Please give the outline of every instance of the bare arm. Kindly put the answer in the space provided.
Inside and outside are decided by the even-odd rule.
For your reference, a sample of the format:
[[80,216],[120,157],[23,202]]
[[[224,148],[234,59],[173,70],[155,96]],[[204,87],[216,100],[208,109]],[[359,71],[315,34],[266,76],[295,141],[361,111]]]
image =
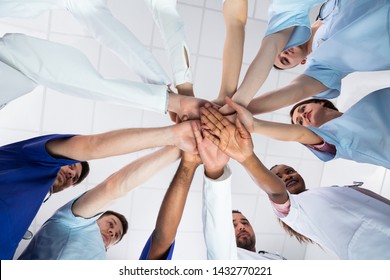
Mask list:
[[295,79],[287,86],[271,91],[253,99],[249,104],[247,108],[255,115],[268,112],[274,111],[281,108],[294,104],[302,100],[312,96],[328,89],[327,87],[317,80],[313,78],[306,75],[302,74]]
[[181,152],[175,147],[165,147],[155,152],[138,159],[114,173],[101,183],[81,196],[73,205],[72,210],[75,215],[87,218],[94,216],[102,210],[106,206],[114,200],[123,196],[135,188],[149,179],[153,175],[165,167],[179,158]]
[[174,177],[166,193],[162,203],[160,209],[156,223],[156,226],[152,236],[152,244],[148,258],[152,260],[164,259],[167,252],[172,243],[174,242],[177,231],[184,209],[186,200],[195,171],[201,162],[199,156],[184,153],[182,159]]
[[297,142],[310,145],[321,144],[323,141],[323,139],[309,129],[303,126],[294,124],[286,124],[280,123],[261,120],[254,118],[254,133],[260,134],[277,140],[284,141],[290,141]]
[[[233,97],[234,101],[246,107],[261,87],[268,76],[273,66],[274,61],[278,54],[282,51],[288,40],[293,30],[293,26],[289,28],[265,37],[255,58],[252,62],[241,84]],[[225,105],[221,110],[222,113],[227,114],[232,112],[232,109]]]
[[196,147],[190,122],[171,126],[155,128],[134,128],[118,130],[94,135],[82,135],[69,138],[50,141],[46,146],[48,152],[55,156],[64,157],[82,161],[101,158],[129,153],[149,148],[170,145],[176,145],[181,149],[195,153]]
[[223,52],[222,69],[222,78],[221,85],[217,102],[220,105],[224,104],[224,97],[227,96],[231,97],[236,92],[238,84],[242,62],[245,36],[245,28],[247,17],[247,13],[248,5],[247,0],[225,0],[223,8],[223,12],[226,30],[226,35]]
[[276,203],[281,204],[285,203],[288,199],[288,196],[286,188],[282,180],[281,180],[269,170],[264,166],[257,156],[253,153],[241,163],[250,175],[253,180],[262,190],[266,192],[270,200]]

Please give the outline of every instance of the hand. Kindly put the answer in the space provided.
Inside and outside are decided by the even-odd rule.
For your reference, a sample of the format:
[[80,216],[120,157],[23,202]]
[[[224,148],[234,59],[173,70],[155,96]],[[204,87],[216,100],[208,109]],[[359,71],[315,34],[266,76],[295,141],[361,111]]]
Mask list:
[[244,107],[234,102],[231,98],[227,97],[224,99],[226,100],[226,104],[228,105],[236,111],[236,116],[249,132],[252,133],[254,130],[254,119],[252,113]]
[[220,112],[211,107],[207,108],[203,107],[200,109],[201,113],[201,117],[202,127],[206,127],[208,129],[203,131],[203,135],[212,141],[222,151],[229,156],[240,162],[242,162],[253,154],[253,144],[250,133],[245,128],[237,118],[235,122],[235,125],[227,120]]
[[212,179],[216,179],[220,177],[223,173],[224,167],[226,165],[230,158],[217,147],[212,141],[207,138],[204,138],[201,133],[199,123],[193,122],[192,127],[195,138],[197,144],[197,148],[201,159],[204,165],[206,176]]
[[225,116],[230,115],[235,113],[234,109],[227,104],[226,104],[220,108],[219,111],[221,114]]
[[[194,97],[195,97],[192,83],[187,83],[189,82],[182,84],[176,86],[179,95]],[[176,123],[180,123],[181,121],[179,117],[176,113],[172,112],[168,112],[171,120],[172,121]]]
[[193,121],[186,121],[176,125],[172,126],[175,141],[174,144],[180,149],[191,154],[198,154],[195,140],[191,126],[191,122],[200,122],[195,120]]

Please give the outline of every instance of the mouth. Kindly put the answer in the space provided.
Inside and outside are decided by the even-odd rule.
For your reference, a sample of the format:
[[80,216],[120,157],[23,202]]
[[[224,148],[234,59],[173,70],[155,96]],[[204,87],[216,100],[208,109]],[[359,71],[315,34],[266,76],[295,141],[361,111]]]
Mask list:
[[243,232],[239,234],[238,234],[237,238],[238,236],[238,238],[249,237],[249,234],[247,232]]
[[298,183],[298,181],[294,179],[292,179],[286,183],[286,188],[288,189],[292,187],[293,186]]
[[108,244],[109,239],[107,235],[106,234],[102,234],[103,240],[105,244]]
[[310,121],[311,123],[311,117],[312,111],[311,111],[307,113],[306,117],[309,123]]

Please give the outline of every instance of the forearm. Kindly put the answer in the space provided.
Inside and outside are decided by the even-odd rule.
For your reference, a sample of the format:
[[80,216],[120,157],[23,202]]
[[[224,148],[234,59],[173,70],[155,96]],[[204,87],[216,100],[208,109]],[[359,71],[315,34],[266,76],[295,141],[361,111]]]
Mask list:
[[182,159],[162,202],[156,223],[155,229],[153,233],[153,238],[152,247],[149,255],[149,259],[160,259],[162,255],[166,253],[166,252],[173,242],[183,213],[187,197],[192,181],[193,177],[198,166],[198,164],[193,162],[187,162]]
[[47,144],[47,148],[50,153],[56,156],[63,156],[77,160],[83,161],[102,158],[130,153],[144,149],[175,144],[175,138],[173,134],[174,126],[166,126],[168,127],[148,128],[134,128],[124,129],[93,135],[85,135],[75,136],[71,138],[55,140]]
[[238,0],[227,0],[224,4],[223,10],[226,29],[226,35],[223,52],[223,58],[222,79],[218,99],[224,102],[224,97],[227,96],[232,97],[237,89],[240,73],[243,57],[245,34],[245,28],[247,17],[247,1]]
[[303,74],[299,76],[287,86],[268,92],[260,96],[253,99],[249,104],[247,108],[251,113],[255,115],[268,112],[271,112],[287,106],[292,105],[302,100],[312,96],[327,89],[322,83],[306,75]]
[[299,142],[299,143],[312,145],[321,143],[323,140],[316,134],[307,128],[300,125],[286,124],[274,122],[266,121],[254,118],[254,128],[253,133],[260,134],[277,140],[284,141],[288,141]]
[[77,215],[84,217],[90,217],[95,215],[115,199],[122,197],[146,181],[155,174],[170,164],[177,160],[180,156],[180,151],[178,148],[169,146],[161,149],[157,151],[142,157],[134,161],[111,175],[105,180],[94,188],[90,190],[74,203],[73,212]]
[[247,171],[253,180],[262,190],[266,192],[270,199],[275,202],[281,204],[287,201],[288,195],[284,183],[275,175],[269,170],[265,167],[254,153],[243,162],[241,163]]
[[268,76],[273,66],[274,61],[277,56],[283,49],[292,31],[292,28],[270,35],[264,38],[261,45],[259,50],[256,56],[249,67],[247,72],[244,78],[242,83],[233,97],[233,101],[237,102],[237,103],[246,107],[251,101],[263,84]]

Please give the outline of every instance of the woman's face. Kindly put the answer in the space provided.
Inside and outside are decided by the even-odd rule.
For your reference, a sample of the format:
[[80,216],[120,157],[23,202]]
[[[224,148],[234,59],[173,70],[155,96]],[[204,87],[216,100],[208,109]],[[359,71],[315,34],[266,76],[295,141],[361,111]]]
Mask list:
[[271,172],[279,177],[285,184],[286,188],[290,193],[294,194],[298,194],[306,190],[305,182],[299,173],[291,167],[286,165],[277,165],[271,169]]
[[303,104],[297,107],[294,111],[292,116],[292,120],[294,124],[300,124],[298,125],[308,126],[319,127],[325,123],[330,120],[327,111],[332,109],[325,108],[322,103],[309,103],[307,104]]

